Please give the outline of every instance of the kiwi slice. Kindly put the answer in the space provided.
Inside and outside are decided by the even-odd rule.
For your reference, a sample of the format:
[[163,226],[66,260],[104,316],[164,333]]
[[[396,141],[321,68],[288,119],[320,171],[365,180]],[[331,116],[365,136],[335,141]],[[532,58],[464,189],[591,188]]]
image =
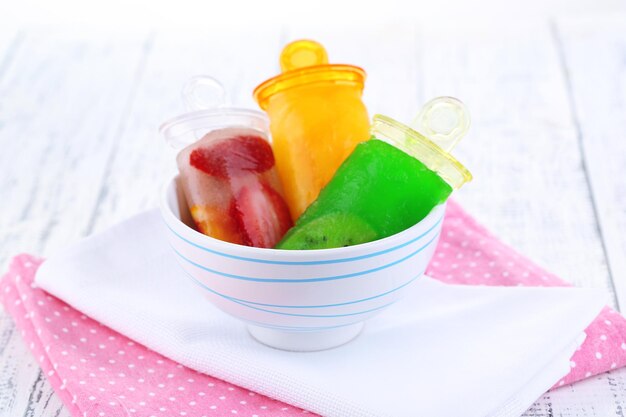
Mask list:
[[302,225],[295,225],[276,246],[277,249],[285,249],[296,250],[303,249],[307,250],[312,249],[321,249],[334,248],[354,245],[369,242],[377,239],[378,235],[367,222],[356,216],[344,213],[330,213],[313,220]]

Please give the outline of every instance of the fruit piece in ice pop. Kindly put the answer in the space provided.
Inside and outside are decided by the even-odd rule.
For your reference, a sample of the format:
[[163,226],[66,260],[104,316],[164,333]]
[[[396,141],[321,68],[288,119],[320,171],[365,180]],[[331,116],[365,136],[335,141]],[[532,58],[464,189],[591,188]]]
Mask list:
[[190,165],[204,172],[209,175],[220,178],[227,178],[237,172],[244,171],[259,173],[265,172],[274,166],[274,158],[271,147],[267,141],[257,136],[249,135],[240,135],[220,141],[210,146],[198,147],[191,152],[189,160]]
[[266,183],[257,181],[253,181],[248,184],[242,186],[232,203],[229,212],[230,217],[234,219],[243,237],[243,245],[265,248],[272,248],[292,226],[292,222],[288,207],[279,193]]
[[300,227],[292,228],[283,239],[276,247],[278,249],[320,249],[350,246],[371,241],[377,239],[377,234],[368,224],[358,217],[343,213],[331,213],[313,220]]
[[190,212],[195,223],[197,230],[204,234],[221,240],[228,241],[232,243],[243,244],[243,238],[235,221],[229,218],[227,214],[213,206],[205,205],[203,206],[198,205],[191,207]]

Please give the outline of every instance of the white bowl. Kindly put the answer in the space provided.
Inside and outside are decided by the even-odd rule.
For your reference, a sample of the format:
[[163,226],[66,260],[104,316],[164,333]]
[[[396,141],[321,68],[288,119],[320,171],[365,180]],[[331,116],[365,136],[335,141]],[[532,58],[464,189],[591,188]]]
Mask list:
[[168,230],[168,240],[182,269],[212,303],[225,312],[245,322],[252,336],[266,345],[285,350],[310,351],[326,349],[344,344],[358,335],[365,321],[400,299],[407,286],[422,276],[435,250],[443,220],[445,205],[438,206],[424,219],[413,227],[387,238],[363,244],[342,248],[318,250],[281,250],[257,248],[233,244],[203,235],[192,228],[189,213],[175,177],[162,188],[161,212]]

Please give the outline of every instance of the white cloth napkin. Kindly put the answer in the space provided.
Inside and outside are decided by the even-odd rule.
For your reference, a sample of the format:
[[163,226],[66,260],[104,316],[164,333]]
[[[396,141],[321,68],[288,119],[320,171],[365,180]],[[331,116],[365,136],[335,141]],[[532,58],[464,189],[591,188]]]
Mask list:
[[584,330],[604,305],[605,299],[600,291],[571,288],[518,288],[455,286],[442,284],[426,277],[414,283],[406,298],[368,322],[363,333],[355,340],[339,348],[315,353],[298,353],[275,350],[253,341],[242,323],[214,308],[179,269],[165,238],[165,232],[157,211],[151,211],[134,217],[100,234],[89,237],[47,260],[38,271],[36,281],[41,287],[84,313],[156,351],[186,366],[283,401],[329,417],[383,416],[398,417],[410,416],[451,417],[519,416],[537,398],[569,371],[569,358],[584,339]]

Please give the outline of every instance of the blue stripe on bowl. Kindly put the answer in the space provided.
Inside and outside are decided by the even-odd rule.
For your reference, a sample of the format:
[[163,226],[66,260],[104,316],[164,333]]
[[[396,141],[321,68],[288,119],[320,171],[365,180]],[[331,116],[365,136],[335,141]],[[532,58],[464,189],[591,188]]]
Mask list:
[[349,262],[377,256],[388,253],[406,246],[419,240],[435,229],[442,221],[445,215],[442,215],[436,222],[436,223],[425,232],[419,236],[394,247],[369,254],[348,258],[343,258],[327,260],[311,261],[277,261],[254,258],[243,257],[229,254],[214,250],[198,244],[185,238],[177,232],[165,222],[166,227],[177,237],[187,243],[201,250],[217,255],[229,258],[251,262],[281,265],[317,265],[337,263]]
[[297,317],[310,318],[336,318],[352,316],[360,315],[370,313],[379,310],[383,309],[393,304],[399,300],[396,300],[387,304],[370,309],[362,311],[350,313],[327,315],[300,314],[294,313],[279,312],[252,306],[229,298],[224,299],[251,309],[277,315]]
[[361,322],[364,320],[359,320],[344,324],[339,325],[325,326],[317,326],[313,327],[303,326],[292,326],[274,325],[266,323],[258,322],[250,320],[237,317],[240,320],[246,323],[261,327],[278,330],[298,332],[311,332],[329,330],[353,325]]
[[327,277],[323,277],[299,279],[260,278],[242,276],[223,272],[212,269],[199,264],[187,258],[170,245],[172,249],[181,259],[194,266],[214,274],[229,278],[257,282],[261,282],[300,283],[328,281],[357,277],[386,269],[390,267],[405,261],[414,256],[432,244],[436,240],[439,235],[438,231],[434,237],[430,239],[427,243],[408,255],[400,259],[385,265],[368,270],[354,273]]
[[203,289],[221,297],[246,304],[268,307],[281,308],[301,309],[308,308],[324,308],[337,307],[346,305],[355,304],[376,299],[388,295],[401,289],[407,286],[423,275],[425,271],[422,272],[401,285],[383,293],[357,300],[333,304],[319,305],[281,305],[260,303],[241,299],[220,293],[195,278],[189,273],[183,269],[184,272],[192,282]]

